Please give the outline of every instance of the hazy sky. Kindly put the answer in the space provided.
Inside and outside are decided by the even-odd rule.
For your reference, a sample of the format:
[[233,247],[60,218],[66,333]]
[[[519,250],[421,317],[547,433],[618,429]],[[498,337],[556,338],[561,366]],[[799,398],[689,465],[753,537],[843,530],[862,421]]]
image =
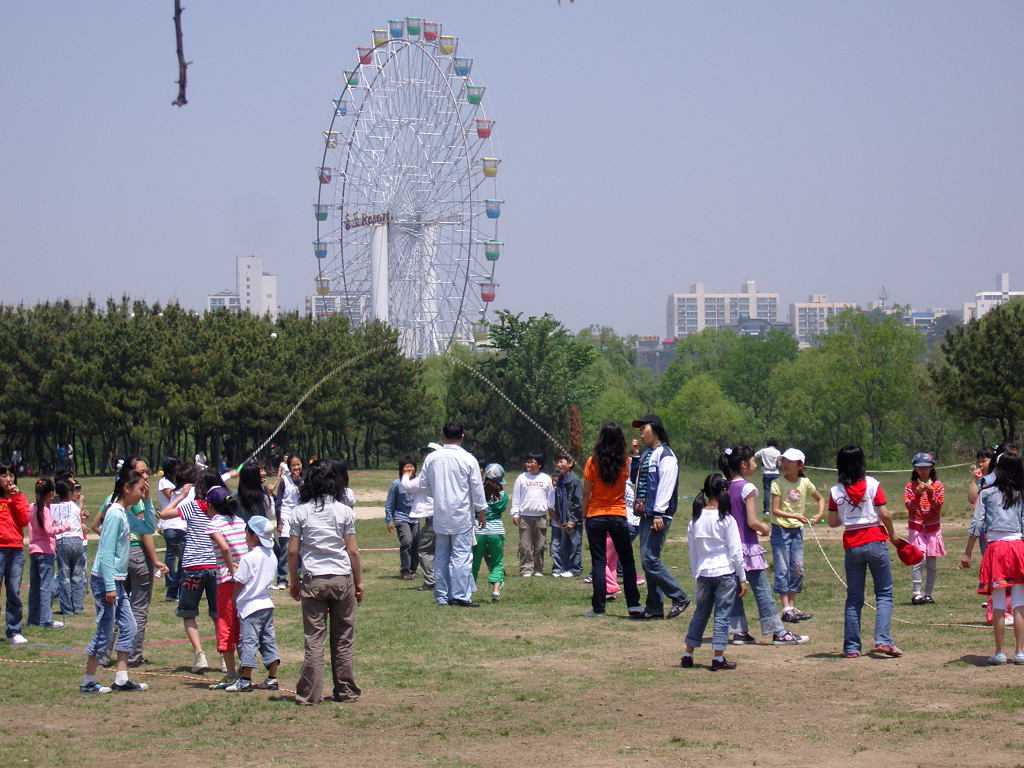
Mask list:
[[170,0],[75,2],[6,0],[0,31],[0,62],[3,66],[0,173],[0,249],[5,265],[0,302],[33,302],[44,297],[130,295],[202,307],[207,293],[234,286],[234,257],[255,253],[278,278],[281,308],[298,308],[313,286],[315,171],[342,71],[388,18],[416,14],[439,21],[475,59],[474,80],[483,84],[501,150],[502,240],[497,306],[533,314],[549,311],[573,329],[597,322],[627,333],[664,334],[666,295],[701,280],[708,290],[736,290],[745,279],[781,293],[784,305],[814,292],[866,304],[887,284],[892,301],[954,308],[1010,270],[1012,288],[1024,288],[1022,189],[1024,165],[1024,3],[986,1],[727,2],[552,0],[381,2],[223,0],[185,3],[185,48],[190,60],[188,106],[173,108],[177,75]]

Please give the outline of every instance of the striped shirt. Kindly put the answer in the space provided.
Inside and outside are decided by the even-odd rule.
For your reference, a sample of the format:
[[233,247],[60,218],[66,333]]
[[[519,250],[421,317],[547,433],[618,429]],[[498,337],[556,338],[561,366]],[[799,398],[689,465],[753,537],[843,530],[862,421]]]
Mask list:
[[904,500],[908,515],[908,527],[913,530],[939,529],[941,511],[944,501],[944,487],[940,481],[936,480],[932,482],[930,490],[926,490],[922,484],[913,481],[906,484],[904,494]]
[[193,568],[217,568],[217,558],[212,540],[206,532],[210,520],[205,511],[206,501],[191,500],[180,504],[177,509],[180,516],[187,524],[184,548],[182,556],[182,567],[186,569]]
[[[237,516],[229,517],[217,514],[209,520],[206,530],[207,535],[218,533],[223,536],[228,545],[231,558],[236,562],[249,551],[246,542],[245,530],[246,526],[242,518]],[[213,544],[218,568],[218,583],[224,583],[232,581],[232,577],[220,546]]]

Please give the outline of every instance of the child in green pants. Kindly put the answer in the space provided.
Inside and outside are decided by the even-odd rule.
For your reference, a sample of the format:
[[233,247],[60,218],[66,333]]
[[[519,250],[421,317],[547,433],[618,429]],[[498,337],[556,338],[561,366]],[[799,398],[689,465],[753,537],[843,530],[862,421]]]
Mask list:
[[502,488],[504,480],[504,469],[500,464],[492,463],[484,469],[484,490],[488,508],[485,514],[483,526],[475,530],[476,538],[472,552],[473,558],[472,571],[475,582],[479,571],[481,560],[485,560],[489,569],[488,581],[492,589],[491,599],[493,603],[500,600],[504,577],[503,556],[505,532],[502,516],[508,504],[508,495]]

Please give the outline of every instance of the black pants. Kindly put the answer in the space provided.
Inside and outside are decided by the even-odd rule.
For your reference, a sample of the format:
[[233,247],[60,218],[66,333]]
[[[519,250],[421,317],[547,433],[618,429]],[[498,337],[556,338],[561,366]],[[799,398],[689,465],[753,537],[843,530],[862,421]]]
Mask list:
[[606,553],[606,536],[610,536],[623,570],[623,585],[628,609],[640,607],[640,596],[636,581],[636,570],[629,530],[625,516],[613,515],[599,515],[586,518],[586,528],[592,563],[591,577],[593,582],[592,608],[595,613],[604,613],[606,601],[606,580],[605,575]]

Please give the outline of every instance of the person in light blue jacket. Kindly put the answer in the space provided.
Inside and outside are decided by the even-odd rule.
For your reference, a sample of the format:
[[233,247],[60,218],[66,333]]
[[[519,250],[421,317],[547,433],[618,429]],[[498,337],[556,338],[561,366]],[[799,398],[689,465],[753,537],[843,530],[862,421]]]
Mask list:
[[[145,690],[147,686],[129,679],[127,669],[128,660],[136,632],[136,623],[125,590],[125,582],[128,572],[130,533],[127,509],[149,496],[148,476],[126,464],[118,473],[112,496],[114,500],[106,510],[101,531],[101,536],[91,575],[90,586],[96,602],[96,631],[86,650],[86,670],[79,687],[80,692],[89,694],[108,693],[114,690],[126,692]],[[100,657],[105,653],[116,619],[119,635],[114,647],[117,654],[117,668],[113,687],[102,686],[95,680]]]

